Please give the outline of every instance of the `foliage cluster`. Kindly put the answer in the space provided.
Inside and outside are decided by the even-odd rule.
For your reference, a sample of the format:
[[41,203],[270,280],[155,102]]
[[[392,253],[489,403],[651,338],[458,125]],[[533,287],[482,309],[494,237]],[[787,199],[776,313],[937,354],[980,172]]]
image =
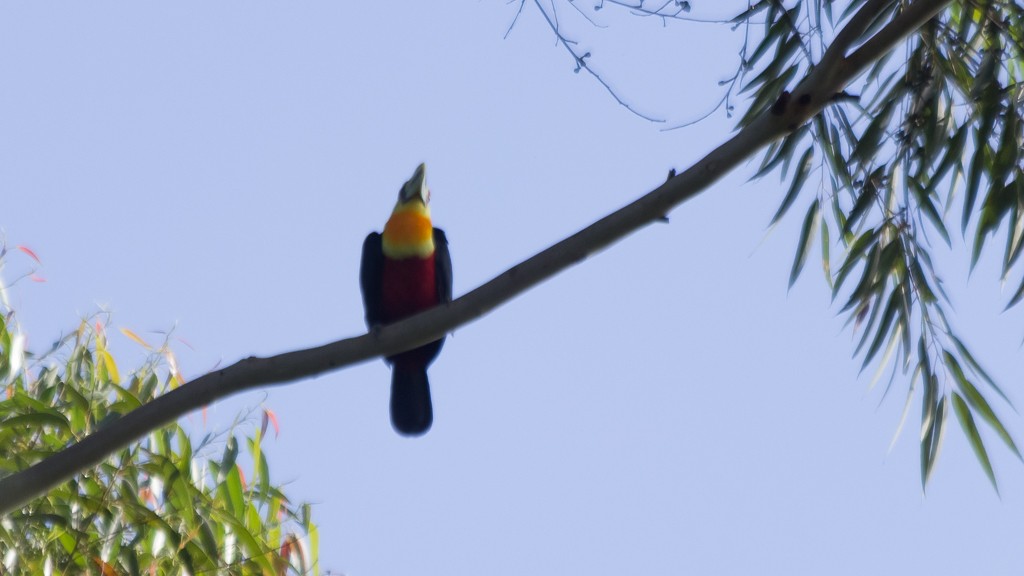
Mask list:
[[[271,483],[269,465],[261,445],[269,423],[278,428],[273,413],[264,408],[261,426],[238,426],[222,434],[209,433],[196,442],[178,423],[159,429],[137,442],[119,449],[100,465],[86,470],[48,494],[0,518],[0,572],[42,574],[265,574],[308,573],[316,569],[317,531],[308,505],[293,505],[279,486]],[[123,377],[109,347],[104,323],[94,320],[82,321],[76,330],[58,341],[49,352],[35,358],[24,349],[25,337],[5,301],[0,304],[0,477],[15,473],[57,452],[182,382],[172,353],[166,342],[155,349],[130,330],[121,332],[150,350],[147,361]],[[251,468],[247,481],[242,464]],[[247,458],[241,455],[240,445],[245,446]],[[243,436],[242,427],[252,430]]]
[[[956,220],[972,248],[972,267],[978,260],[987,239],[1005,222],[1004,281],[1015,271],[1024,242],[1024,169],[1020,160],[1024,131],[1024,8],[1012,1],[956,2],[913,34],[900,52],[892,51],[869,68],[859,95],[846,95],[767,151],[758,176],[779,168],[784,179],[792,173],[789,189],[772,221],[780,219],[804,191],[814,195],[805,214],[790,279],[795,282],[816,239],[821,248],[825,278],[860,337],[854,353],[862,355],[862,369],[876,364],[876,382],[891,363],[888,392],[896,374],[909,374],[904,419],[917,392],[921,403],[920,457],[922,482],[926,484],[938,456],[949,412],[953,412],[991,483],[996,486],[994,471],[977,423],[985,423],[1018,459],[1021,453],[989,400],[993,398],[1010,407],[1009,400],[956,333],[945,311],[951,304],[931,255],[938,241],[951,248],[950,220]],[[841,16],[833,17],[831,1],[800,0],[785,9],[777,2],[759,2],[740,18],[748,22],[757,14],[764,14],[764,36],[745,62],[761,71],[745,85],[755,102],[740,124],[765,111],[800,71],[810,68],[828,44],[824,33],[872,4],[878,5],[862,37],[871,36],[905,9],[905,2],[849,2]],[[1006,307],[1024,299],[1023,279]],[[843,249],[834,271],[830,251],[834,246]],[[763,64],[761,58],[772,52],[775,56]]]
[[[727,22],[692,14],[720,7],[676,0],[595,0],[589,8],[581,2],[566,2],[584,19],[597,27],[596,14],[616,9],[666,25],[726,24],[744,35],[737,70],[720,84],[726,88],[719,104],[731,117],[738,95],[749,97],[749,108],[738,117],[740,129],[772,111],[798,82],[818,66],[845,66],[865,42],[879,34],[911,32],[897,49],[872,62],[866,73],[811,121],[767,148],[756,177],[776,172],[790,184],[772,221],[773,225],[801,201],[806,207],[790,276],[790,286],[798,278],[815,246],[819,246],[825,280],[859,338],[854,354],[861,356],[862,370],[874,366],[873,386],[888,373],[887,395],[899,375],[907,384],[901,430],[915,398],[921,402],[920,453],[922,485],[926,485],[936,463],[950,412],[955,414],[986,475],[998,490],[989,452],[979,429],[986,427],[1020,460],[1021,453],[993,405],[1012,408],[1007,397],[957,333],[946,315],[951,303],[932,255],[936,247],[952,248],[951,229],[959,228],[970,248],[972,268],[992,235],[1003,235],[1002,280],[1015,287],[1007,308],[1024,301],[1024,274],[1019,261],[1024,245],[1024,6],[1012,0],[847,0],[756,0]],[[586,70],[627,109],[646,120],[662,122],[619,97],[595,66],[599,55],[583,48],[578,36],[570,39],[565,15],[573,12],[533,2],[575,63],[575,72]],[[945,6],[944,10],[916,31],[896,30],[892,25],[906,10]]]

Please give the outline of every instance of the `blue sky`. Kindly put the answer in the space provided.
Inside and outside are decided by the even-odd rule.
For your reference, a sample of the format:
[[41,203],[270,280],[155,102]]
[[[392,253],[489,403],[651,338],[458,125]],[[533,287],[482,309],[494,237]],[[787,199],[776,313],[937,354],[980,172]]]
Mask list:
[[[919,486],[915,411],[892,452],[886,452],[904,401],[900,389],[883,403],[850,357],[854,343],[830,302],[816,254],[796,287],[785,290],[804,198],[766,239],[766,225],[785,189],[774,177],[748,184],[750,165],[670,214],[670,224],[650,226],[457,332],[431,370],[436,421],[429,435],[412,441],[393,434],[387,420],[388,371],[377,361],[291,385],[241,395],[211,407],[208,427],[227,427],[239,410],[264,403],[280,416],[282,436],[266,443],[273,473],[294,498],[316,503],[323,569],[355,576],[405,574],[777,574],[1018,573],[1024,559],[1024,473],[989,433],[1003,495],[996,497],[953,424],[926,499]],[[400,186],[420,161],[427,162],[435,223],[449,234],[458,295],[661,183],[670,167],[684,168],[731,133],[733,124],[720,113],[691,128],[666,132],[618,107],[601,86],[574,68],[532,5],[504,39],[518,5],[492,1],[472,3],[67,3],[7,3],[0,6],[0,219],[8,243],[30,245],[42,258],[45,283],[17,282],[10,295],[36,351],[101,307],[112,311],[112,324],[144,334],[175,327],[184,372],[191,377],[249,355],[268,355],[354,335],[363,331],[357,276],[361,239],[384,224]],[[563,21],[619,93],[643,111],[678,123],[704,114],[723,94],[716,82],[732,74],[741,37],[724,25],[669,23],[599,13],[606,29],[584,25],[561,3]],[[1003,314],[995,258],[984,259],[968,284],[962,242],[958,239],[945,274],[957,311],[952,320],[1019,404],[1021,312]],[[115,344],[122,366],[143,360],[139,347],[125,339]],[[1019,418],[1004,409],[1012,431],[1020,431]]]

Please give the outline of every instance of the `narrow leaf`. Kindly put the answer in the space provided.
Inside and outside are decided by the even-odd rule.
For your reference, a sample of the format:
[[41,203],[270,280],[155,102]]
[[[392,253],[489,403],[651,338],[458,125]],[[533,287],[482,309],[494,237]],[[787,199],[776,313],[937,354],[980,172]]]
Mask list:
[[869,246],[873,245],[877,238],[877,232],[873,229],[869,229],[860,235],[850,248],[840,269],[833,285],[833,292],[832,297],[834,299],[846,278],[852,271],[860,260],[861,256]]
[[32,428],[41,428],[45,426],[51,426],[59,429],[63,431],[70,431],[70,425],[67,419],[63,415],[46,412],[36,412],[38,413],[24,414],[11,417],[0,421],[0,430],[18,427],[19,426],[28,426]]
[[114,384],[120,384],[120,376],[114,359],[106,348],[97,350],[106,370],[109,380]]
[[917,204],[947,245],[951,248],[951,240],[942,218],[931,199],[929,193],[925,190],[915,181],[911,179],[910,188],[914,193]]
[[961,357],[965,360],[973,372],[980,376],[1008,405],[1015,410],[1013,404],[1007,396],[996,383],[994,380],[981,365],[961,340],[951,333],[949,336]]
[[899,301],[898,290],[893,290],[888,300],[877,329],[876,335],[866,353],[860,370],[863,371],[875,356],[888,335],[890,327],[897,311]]
[[146,349],[151,350],[152,348],[149,344],[134,332],[128,328],[122,327],[120,330],[122,334],[134,341]]
[[[979,134],[976,139],[977,143],[977,147],[972,158],[969,169],[967,186],[965,194],[962,218],[962,232],[965,232],[971,217],[984,170],[986,162],[985,162],[988,149],[987,141],[987,133],[984,137],[980,135],[986,130],[984,124],[979,130]],[[991,130],[990,124],[987,130]]]
[[818,222],[820,214],[820,205],[818,199],[816,199],[809,208],[804,220],[789,280],[789,287],[792,287],[799,275],[806,261],[807,255],[813,242],[813,232]]
[[766,154],[762,165],[757,172],[751,179],[757,179],[769,173],[784,160],[790,158],[796,145],[802,141],[804,136],[809,132],[809,126],[805,125],[783,139],[782,144],[774,148],[770,148]]
[[1011,436],[982,394],[978,390],[966,377],[958,361],[949,352],[944,350],[943,354],[944,362],[953,374],[954,380],[973,410],[992,428],[1008,447],[1019,459],[1024,460]]
[[798,195],[809,173],[812,157],[813,159],[813,147],[809,147],[804,153],[799,161],[797,171],[795,175],[788,191],[776,213],[772,219],[770,225],[774,224],[780,220],[790,207]]
[[854,205],[849,213],[846,217],[846,223],[843,232],[844,235],[852,232],[856,224],[871,206],[877,195],[877,187],[870,178],[864,185]]
[[869,159],[873,157],[877,151],[890,121],[897,99],[891,99],[884,107],[881,112],[877,114],[859,139],[851,155],[851,159],[865,164]]
[[997,495],[999,492],[992,465],[970,410],[961,396],[955,392],[952,393],[954,410],[958,420],[978,460],[990,481]]
[[929,376],[925,375],[925,393],[923,399],[923,408],[921,444],[921,468],[922,488],[925,488],[936,463],[941,446],[945,428],[946,404],[945,397],[938,399],[937,390],[937,378],[933,375]]
[[31,258],[38,264],[42,264],[40,259],[35,252],[26,246],[22,245],[18,245],[14,247]]
[[930,181],[930,185],[937,185],[940,180],[944,177],[947,171],[962,160],[967,137],[969,133],[970,123],[964,123],[957,131],[951,140],[940,163],[932,175]]
[[1021,301],[1024,297],[1024,279],[1022,279],[1021,283],[1010,300],[1005,307],[1003,311],[1010,309]]

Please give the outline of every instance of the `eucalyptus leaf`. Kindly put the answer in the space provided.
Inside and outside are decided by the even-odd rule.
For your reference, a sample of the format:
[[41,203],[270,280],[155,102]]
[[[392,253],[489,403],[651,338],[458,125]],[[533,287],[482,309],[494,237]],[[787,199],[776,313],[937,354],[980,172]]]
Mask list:
[[817,198],[809,208],[805,217],[798,242],[798,245],[790,275],[789,286],[791,288],[799,276],[802,269],[806,261],[807,256],[813,241],[813,232],[818,223],[820,215],[820,204]]
[[990,459],[970,410],[960,395],[954,392],[952,398],[955,413],[969,443],[985,473],[997,493],[999,492],[993,468]]

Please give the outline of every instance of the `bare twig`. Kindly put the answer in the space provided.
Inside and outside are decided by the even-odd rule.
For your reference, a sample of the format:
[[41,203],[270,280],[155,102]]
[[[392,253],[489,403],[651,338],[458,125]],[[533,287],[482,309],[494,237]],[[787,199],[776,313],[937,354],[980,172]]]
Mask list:
[[518,20],[526,4],[526,0],[519,0],[519,7],[516,14],[505,33],[504,38],[508,37]]
[[733,92],[742,81],[745,76],[748,69],[747,58],[747,52],[749,47],[750,33],[750,22],[748,18],[744,23],[745,27],[744,34],[744,40],[739,52],[739,62],[736,72],[731,78],[719,82],[719,86],[728,85],[725,93],[713,107],[705,113],[694,119],[669,127],[663,129],[663,131],[667,131],[679,129],[691,126],[709,117],[725,105],[727,117],[731,117],[732,109],[730,102]]
[[[563,34],[559,26],[556,16],[545,9],[540,0],[533,0],[551,31],[555,33],[555,39],[572,57],[575,62],[575,68],[573,72],[585,71],[605,89],[618,104],[627,110],[647,121],[661,123],[666,121],[643,113],[638,110],[615,91],[601,75],[591,67],[587,60],[590,56],[590,52],[580,52],[577,48],[577,43]],[[505,34],[506,38],[518,19],[526,0],[522,0],[511,25]],[[555,6],[552,2],[552,11]]]
[[[632,3],[625,0],[600,0],[594,10],[600,10],[604,4],[607,4],[626,9],[635,14],[644,17],[658,17],[664,20],[669,19],[692,22],[703,23],[727,23],[729,20],[707,19],[682,15],[687,12],[687,10],[684,3],[673,0],[665,0],[658,8],[652,9],[647,7],[646,3],[642,0],[636,3]],[[674,10],[665,10],[671,6],[675,8]]]

